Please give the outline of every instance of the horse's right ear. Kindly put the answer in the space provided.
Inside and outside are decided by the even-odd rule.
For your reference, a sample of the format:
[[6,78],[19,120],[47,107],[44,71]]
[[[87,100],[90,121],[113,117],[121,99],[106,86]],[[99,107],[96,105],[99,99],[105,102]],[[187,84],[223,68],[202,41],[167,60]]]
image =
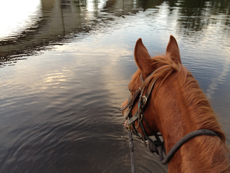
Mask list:
[[147,66],[151,63],[151,57],[148,52],[146,48],[142,42],[142,40],[143,39],[139,38],[136,43],[134,53],[134,57],[137,65],[142,72],[144,76],[144,73]]
[[170,38],[168,45],[166,49],[166,54],[168,54],[170,56],[171,60],[177,64],[181,64],[181,61],[179,49],[176,39],[171,35]]

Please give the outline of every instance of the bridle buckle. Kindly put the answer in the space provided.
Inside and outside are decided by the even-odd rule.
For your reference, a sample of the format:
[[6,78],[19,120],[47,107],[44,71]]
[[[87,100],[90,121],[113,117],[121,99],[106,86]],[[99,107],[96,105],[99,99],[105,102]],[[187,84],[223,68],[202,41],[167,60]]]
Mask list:
[[141,99],[143,106],[142,106],[143,108],[146,104],[148,100],[146,96],[142,96],[142,99]]

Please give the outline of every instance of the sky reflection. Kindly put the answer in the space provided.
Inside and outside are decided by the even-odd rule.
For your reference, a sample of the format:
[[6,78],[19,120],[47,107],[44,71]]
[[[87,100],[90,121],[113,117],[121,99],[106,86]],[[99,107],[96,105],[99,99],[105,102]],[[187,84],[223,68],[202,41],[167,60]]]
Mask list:
[[21,33],[23,31],[30,27],[32,27],[39,19],[42,16],[41,11],[41,0],[22,0],[20,1],[16,0],[12,0],[10,1],[1,1],[0,10],[0,19],[1,23],[0,32],[0,41],[4,40],[5,39],[9,39],[9,37],[14,37]]

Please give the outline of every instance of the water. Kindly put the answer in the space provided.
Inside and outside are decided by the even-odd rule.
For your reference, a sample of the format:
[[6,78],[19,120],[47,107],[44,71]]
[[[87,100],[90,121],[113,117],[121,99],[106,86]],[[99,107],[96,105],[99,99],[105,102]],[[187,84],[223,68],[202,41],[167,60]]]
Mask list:
[[[226,134],[228,146],[230,142],[230,120],[229,116],[230,108],[230,71],[230,1],[206,0],[187,1],[189,0],[173,1],[110,0],[106,1],[43,0],[32,3],[21,2],[28,5],[18,6],[18,15],[8,13],[0,17],[1,24],[0,39],[0,172],[131,172],[127,134],[123,127],[124,120],[118,109],[123,101],[128,97],[127,87],[131,75],[137,70],[133,57],[133,50],[137,39],[141,37],[149,52],[153,56],[157,53],[164,53],[170,35],[174,35],[177,39],[180,49],[183,64],[191,71],[210,100],[213,107],[216,112]],[[157,157],[146,150],[141,142],[135,139],[135,160],[137,172],[167,172],[167,167],[160,164]],[[13,4],[4,4],[0,1],[0,8],[5,9],[13,9]],[[6,25],[4,18],[15,19],[7,28],[1,27]],[[19,11],[24,11],[23,18]]]

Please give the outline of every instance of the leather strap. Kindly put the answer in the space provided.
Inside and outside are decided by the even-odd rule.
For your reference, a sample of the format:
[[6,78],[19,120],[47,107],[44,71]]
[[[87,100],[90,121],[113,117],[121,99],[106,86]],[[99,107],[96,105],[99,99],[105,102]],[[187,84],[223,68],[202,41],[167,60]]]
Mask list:
[[124,110],[130,106],[133,106],[134,101],[136,100],[139,95],[141,91],[141,88],[137,89],[139,90],[136,90],[132,97],[133,98],[129,98],[128,101],[127,105],[123,108],[119,109],[119,111],[123,111]]
[[[180,147],[187,142],[195,137],[203,135],[216,136],[220,137],[215,133],[216,132],[206,129],[198,129],[200,130],[196,130],[186,135],[176,143],[164,158],[160,159],[161,163],[164,164],[168,163],[173,156]],[[151,153],[156,152],[156,146],[154,144],[150,143],[149,143],[148,147]]]
[[135,173],[136,172],[135,169],[134,154],[134,147],[132,135],[132,133],[129,129],[128,133],[129,139],[130,157],[131,155],[131,167],[132,173]]

